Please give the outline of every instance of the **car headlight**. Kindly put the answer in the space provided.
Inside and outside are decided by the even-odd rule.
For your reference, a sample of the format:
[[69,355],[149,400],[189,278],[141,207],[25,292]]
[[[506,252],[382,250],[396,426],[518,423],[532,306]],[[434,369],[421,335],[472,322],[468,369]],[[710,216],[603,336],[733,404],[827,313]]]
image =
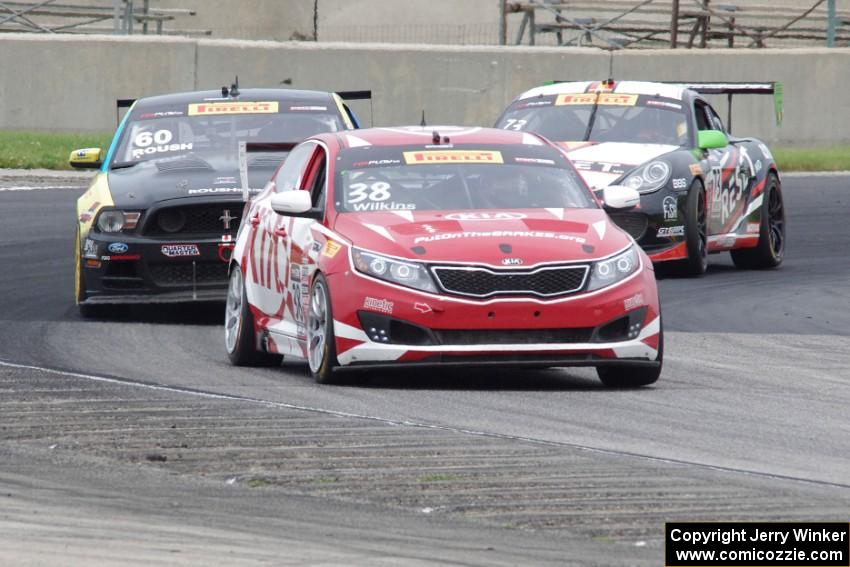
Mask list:
[[657,190],[666,184],[671,175],[671,167],[666,161],[656,160],[649,163],[639,168],[625,178],[622,184],[636,190],[641,193],[645,193]]
[[103,232],[110,233],[119,232],[123,230],[134,230],[140,217],[140,212],[130,212],[118,210],[104,210],[98,216],[96,224],[99,230]]
[[376,278],[404,286],[431,292],[437,292],[436,287],[426,267],[420,263],[399,260],[353,248],[352,253],[354,268],[358,271]]
[[603,261],[596,262],[592,267],[588,291],[599,289],[621,281],[636,271],[640,264],[638,255],[634,245],[624,252],[618,255]]

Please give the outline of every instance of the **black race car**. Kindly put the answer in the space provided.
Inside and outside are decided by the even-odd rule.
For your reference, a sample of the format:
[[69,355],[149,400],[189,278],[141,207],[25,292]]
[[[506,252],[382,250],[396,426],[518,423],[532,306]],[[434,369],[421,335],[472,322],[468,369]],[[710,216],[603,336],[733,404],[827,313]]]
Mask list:
[[[223,300],[226,295],[228,263],[245,202],[251,193],[260,191],[286,156],[280,150],[318,133],[358,128],[357,120],[343,99],[369,98],[370,92],[336,93],[280,89],[239,89],[237,85],[217,91],[171,94],[118,103],[130,107],[120,124],[105,157],[98,148],[76,150],[69,156],[72,167],[99,169],[88,190],[77,201],[75,298],[82,316],[93,316],[101,304]],[[240,142],[275,143],[274,151],[250,155],[250,175],[240,178]]]
[[525,92],[515,99],[496,123],[499,128],[538,133],[561,145],[591,188],[598,191],[609,185],[627,185],[641,193],[640,204],[631,211],[611,211],[610,217],[637,240],[654,262],[663,262],[684,274],[697,275],[705,273],[708,253],[730,251],[736,267],[771,268],[782,263],[785,241],[784,209],[778,169],[767,146],[757,139],[733,137],[701,93],[728,95],[741,94],[780,94],[776,83],[676,84],[611,80],[600,82],[558,82]]

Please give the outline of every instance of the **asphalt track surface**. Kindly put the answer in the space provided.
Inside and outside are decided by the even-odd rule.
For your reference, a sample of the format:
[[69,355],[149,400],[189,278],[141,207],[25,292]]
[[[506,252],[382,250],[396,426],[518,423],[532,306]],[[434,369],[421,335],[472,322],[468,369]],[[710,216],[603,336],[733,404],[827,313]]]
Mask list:
[[635,391],[602,389],[592,370],[424,372],[387,372],[353,378],[343,386],[317,386],[302,365],[287,362],[281,369],[235,369],[228,364],[222,347],[222,305],[130,307],[103,321],[81,321],[73,305],[73,203],[82,190],[23,187],[0,193],[0,442],[0,564],[125,564],[129,559],[174,564],[661,564],[664,520],[803,519],[847,521],[850,501],[850,267],[846,251],[850,236],[850,176],[787,177],[783,182],[788,222],[786,262],[776,271],[738,271],[726,255],[712,256],[708,274],[698,279],[663,278],[660,283],[665,332],[665,370],[656,386]]

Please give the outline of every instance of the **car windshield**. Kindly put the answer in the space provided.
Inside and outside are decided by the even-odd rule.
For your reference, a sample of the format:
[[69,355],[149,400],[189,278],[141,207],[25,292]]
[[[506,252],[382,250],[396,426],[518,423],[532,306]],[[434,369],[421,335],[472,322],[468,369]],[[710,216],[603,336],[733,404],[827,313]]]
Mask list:
[[588,190],[562,154],[550,148],[524,147],[505,148],[397,151],[391,148],[380,148],[380,152],[349,150],[342,156],[343,165],[338,167],[335,200],[336,209],[341,212],[362,212],[404,210],[474,210],[556,208],[596,208],[596,204]]
[[189,153],[212,153],[236,156],[239,142],[272,143],[298,142],[317,133],[338,131],[344,128],[338,115],[325,106],[303,105],[272,101],[235,103],[231,102],[203,103],[134,111],[130,117],[112,162],[112,166],[183,156]]
[[[554,141],[622,142],[668,144],[683,146],[689,143],[689,129],[682,102],[674,99],[633,95],[622,95],[600,94],[599,104],[594,107],[593,99],[596,95],[592,93],[579,95],[560,95],[516,102],[499,121],[497,128],[534,132]],[[592,116],[592,128],[587,129]]]

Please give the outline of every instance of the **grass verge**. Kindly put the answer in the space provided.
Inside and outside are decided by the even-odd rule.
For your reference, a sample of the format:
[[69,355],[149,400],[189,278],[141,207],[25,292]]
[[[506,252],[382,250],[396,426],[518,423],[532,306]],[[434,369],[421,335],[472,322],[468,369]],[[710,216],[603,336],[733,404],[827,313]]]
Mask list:
[[[78,148],[99,147],[106,151],[111,139],[111,134],[44,133],[40,132],[0,131],[0,168],[27,169],[39,168],[65,170],[71,169],[67,162],[70,152]],[[850,171],[850,146],[830,146],[832,147],[810,148],[770,147],[781,172],[800,171]]]
[[111,134],[46,133],[38,132],[0,131],[0,168],[23,169],[33,169],[40,168],[58,170],[66,170],[71,169],[68,163],[69,156],[72,151],[80,148],[99,147],[106,150],[111,140]]

